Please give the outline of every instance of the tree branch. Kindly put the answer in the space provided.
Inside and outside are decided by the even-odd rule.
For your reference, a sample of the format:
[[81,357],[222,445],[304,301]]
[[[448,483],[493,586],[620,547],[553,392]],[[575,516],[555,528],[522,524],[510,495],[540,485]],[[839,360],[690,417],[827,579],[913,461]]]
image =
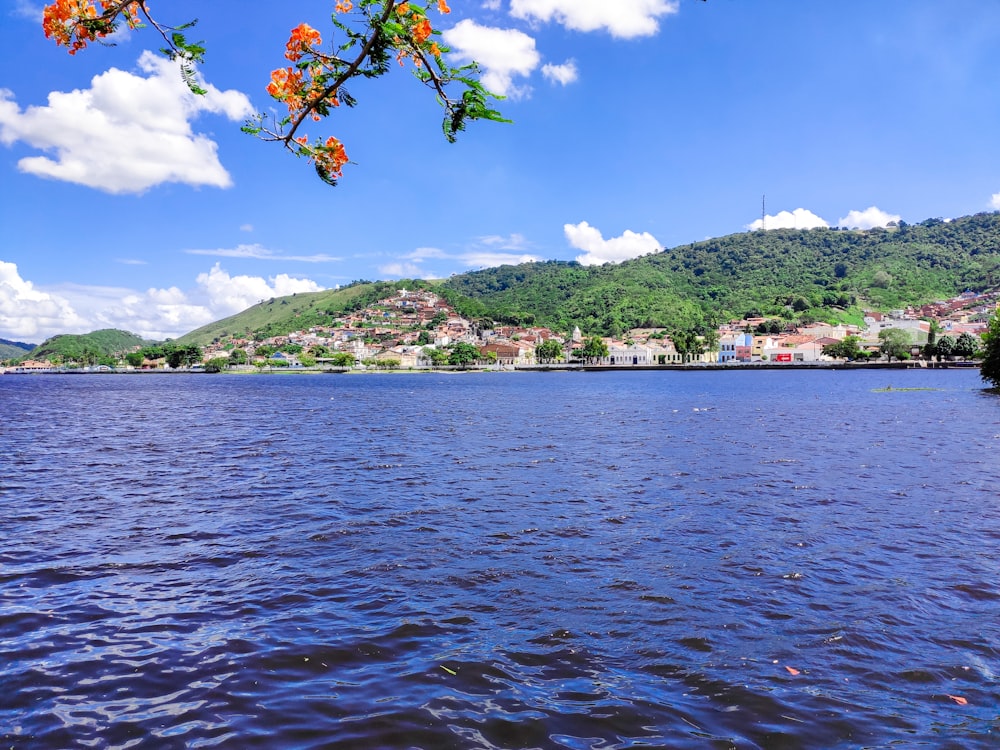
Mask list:
[[398,3],[397,0],[389,0],[380,18],[377,26],[372,25],[372,34],[367,40],[360,53],[338,77],[334,83],[327,87],[304,108],[292,121],[290,131],[279,139],[291,150],[296,150],[290,144],[295,134],[307,115],[315,111],[318,105],[332,96],[347,81],[354,77],[369,54],[376,41],[382,33],[382,25],[388,20]]

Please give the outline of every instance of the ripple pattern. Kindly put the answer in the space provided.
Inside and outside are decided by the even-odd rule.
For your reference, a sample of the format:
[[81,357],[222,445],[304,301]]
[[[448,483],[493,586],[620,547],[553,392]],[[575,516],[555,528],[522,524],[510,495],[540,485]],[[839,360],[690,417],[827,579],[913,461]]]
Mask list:
[[16,748],[889,748],[995,748],[1000,744],[1000,398],[983,393],[976,372],[895,371],[898,385],[932,390],[883,392],[885,372],[734,372],[212,376],[4,376],[0,390],[0,746]]

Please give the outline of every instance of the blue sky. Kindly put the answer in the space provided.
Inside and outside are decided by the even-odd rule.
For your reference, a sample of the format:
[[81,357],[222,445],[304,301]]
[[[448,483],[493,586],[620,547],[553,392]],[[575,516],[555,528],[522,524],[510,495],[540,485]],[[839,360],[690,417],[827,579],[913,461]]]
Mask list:
[[1000,3],[981,0],[707,0],[452,0],[452,13],[439,23],[450,46],[484,62],[485,82],[509,95],[500,108],[515,124],[473,123],[454,145],[444,141],[435,100],[404,69],[352,88],[360,104],[308,129],[309,135],[340,137],[353,161],[336,189],[322,184],[304,161],[238,131],[247,113],[272,108],[264,88],[282,56],[289,29],[305,20],[328,36],[332,2],[161,1],[152,6],[164,21],[201,20],[190,36],[207,41],[208,55],[200,72],[211,93],[200,101],[189,98],[149,30],[122,37],[114,48],[92,47],[71,57],[40,33],[41,2],[6,0],[0,7],[0,337],[36,343],[51,335],[117,327],[158,339],[174,337],[272,296],[330,288],[359,279],[440,277],[502,263],[549,259],[604,263],[755,227],[766,194],[767,227],[821,225],[871,227],[901,218],[909,223],[1000,209],[1000,82]]

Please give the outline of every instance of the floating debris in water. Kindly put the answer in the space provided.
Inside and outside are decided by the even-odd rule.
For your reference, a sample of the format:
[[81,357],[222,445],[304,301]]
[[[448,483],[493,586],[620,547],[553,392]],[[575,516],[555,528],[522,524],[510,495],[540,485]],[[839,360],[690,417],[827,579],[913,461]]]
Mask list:
[[876,393],[899,392],[909,392],[932,391],[939,391],[943,390],[938,388],[922,387],[898,388],[893,388],[891,385],[884,388],[880,388],[872,389],[872,392]]

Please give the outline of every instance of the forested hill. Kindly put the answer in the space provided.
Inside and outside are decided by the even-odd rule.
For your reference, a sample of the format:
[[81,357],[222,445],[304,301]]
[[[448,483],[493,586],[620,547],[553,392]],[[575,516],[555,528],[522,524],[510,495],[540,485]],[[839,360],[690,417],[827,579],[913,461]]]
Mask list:
[[30,351],[35,348],[36,345],[2,339],[0,339],[0,360],[20,358],[25,355]]
[[37,360],[89,362],[96,362],[103,358],[114,357],[122,353],[130,351],[149,342],[132,333],[114,329],[102,329],[91,333],[79,335],[69,334],[58,335],[48,339],[30,352],[29,357]]
[[1000,286],[1000,213],[983,213],[946,222],[935,218],[918,224],[862,231],[830,229],[754,231],[685,245],[614,265],[584,267],[574,262],[548,262],[497,267],[450,278],[443,286],[476,300],[500,320],[542,323],[564,330],[578,324],[584,331],[617,334],[633,327],[701,328],[722,320],[755,314],[787,316],[808,320],[858,320],[861,308],[891,309],[953,296],[967,290],[979,291]]

